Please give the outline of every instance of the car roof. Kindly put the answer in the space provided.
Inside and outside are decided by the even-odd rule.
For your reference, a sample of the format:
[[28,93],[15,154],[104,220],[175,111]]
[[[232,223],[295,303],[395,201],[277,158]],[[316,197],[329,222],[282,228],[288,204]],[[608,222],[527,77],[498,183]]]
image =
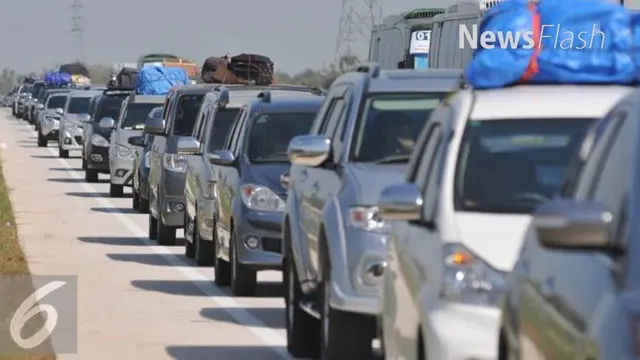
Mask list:
[[601,118],[620,100],[632,92],[635,88],[628,86],[596,85],[520,85],[501,89],[481,90],[467,90],[474,91],[474,103],[470,118],[477,120],[544,118]]
[[459,69],[425,69],[415,70],[411,69],[391,70],[386,70],[372,69],[368,72],[362,71],[356,71],[344,74],[337,79],[332,86],[342,83],[354,83],[368,81],[365,93],[407,92],[450,92],[459,89],[461,85],[463,76],[463,70]]
[[[257,89],[235,89],[229,92],[229,102],[225,107],[234,108],[238,108],[243,106],[258,98],[259,94],[263,93],[265,89],[255,88]],[[300,91],[278,90],[269,90],[273,99],[280,99],[285,97],[292,98],[304,98],[302,99],[311,98],[313,99],[318,98],[325,98],[308,92]]]
[[100,94],[102,93],[102,91],[92,90],[73,90],[69,93],[71,97],[86,97],[90,98]]
[[161,95],[138,95],[134,94],[129,97],[129,103],[151,103],[164,104],[166,97],[167,96]]
[[293,93],[291,94],[272,96],[270,101],[266,102],[261,98],[255,98],[250,101],[250,106],[255,109],[259,109],[260,112],[277,113],[298,112],[317,111],[323,102],[325,98],[324,96],[320,96],[308,94],[305,96],[301,96],[298,94]]
[[215,86],[220,84],[190,84],[186,85],[182,85],[175,88],[176,93],[177,95],[190,94],[205,94],[211,91]]

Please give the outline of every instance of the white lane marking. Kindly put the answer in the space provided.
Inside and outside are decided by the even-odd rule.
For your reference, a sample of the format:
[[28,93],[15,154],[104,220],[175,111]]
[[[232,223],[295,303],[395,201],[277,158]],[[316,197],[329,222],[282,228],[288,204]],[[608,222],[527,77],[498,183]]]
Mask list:
[[[207,278],[187,263],[179,258],[164,246],[160,246],[148,239],[148,233],[142,229],[107,199],[100,196],[98,190],[86,182],[79,182],[80,186],[92,196],[100,206],[114,210],[109,213],[114,216],[136,237],[154,252],[160,255],[196,286],[216,304],[221,307],[242,326],[248,330],[270,347],[283,359],[292,359],[286,349],[286,339],[270,328],[263,322],[252,315],[240,304],[223,292]],[[57,148],[48,147],[48,151],[55,156],[61,165],[67,169],[70,176],[75,179],[84,180],[83,176],[77,171],[64,159],[58,157]],[[24,125],[36,137],[37,133],[28,125]]]

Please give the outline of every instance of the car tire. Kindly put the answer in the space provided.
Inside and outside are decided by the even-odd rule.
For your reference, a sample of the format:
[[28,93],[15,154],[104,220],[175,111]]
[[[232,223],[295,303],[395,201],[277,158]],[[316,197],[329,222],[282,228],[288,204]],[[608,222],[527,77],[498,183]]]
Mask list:
[[139,207],[139,212],[145,214],[145,213],[149,213],[149,201],[148,199],[144,199],[140,194],[138,194],[139,198],[140,208]]
[[82,160],[82,164],[81,166],[83,171],[86,171],[87,167],[86,161],[83,156]]
[[331,284],[331,264],[325,256],[322,267],[323,275],[323,281],[320,285],[320,289],[318,297],[321,318],[320,323],[320,360],[327,360],[372,359],[373,355],[372,341],[375,334],[375,323],[367,318],[367,316],[355,313],[341,311],[331,308],[329,301],[329,297]]
[[285,259],[283,270],[283,279],[285,290],[285,318],[287,341],[287,350],[292,357],[299,358],[314,358],[318,356],[319,352],[319,342],[320,326],[319,321],[300,307],[300,302],[303,296],[296,271],[292,253],[289,251],[288,255]]
[[192,259],[195,257],[195,251],[196,253],[195,244],[195,226],[191,232],[191,240],[190,242],[187,235],[191,228],[191,221],[185,211],[185,218],[184,222],[185,226],[184,233],[185,231],[185,239],[184,243],[185,249],[185,257]]
[[69,158],[69,151],[67,150],[62,149],[62,147],[59,147],[58,150],[59,150],[58,153],[60,158],[65,158],[63,159]]
[[86,169],[85,172],[85,181],[88,183],[96,183],[99,181],[98,172],[94,170]]
[[195,249],[195,260],[197,265],[204,267],[209,267],[214,265],[214,260],[213,243],[209,241],[204,241],[200,239],[200,237],[197,225],[197,211],[196,216],[193,223],[193,233],[192,238]]
[[136,188],[135,185],[132,185],[132,197],[131,195],[132,201],[132,209],[138,211],[139,211],[140,207],[140,199]]
[[162,216],[160,215],[157,220],[157,241],[159,245],[168,246],[172,246],[176,244],[176,228],[170,227],[163,224],[162,220]]
[[249,268],[245,265],[239,262],[237,258],[237,249],[239,245],[237,243],[237,237],[233,229],[231,233],[230,246],[231,283],[231,291],[234,296],[241,296],[245,297],[254,295],[257,287],[257,271]]
[[47,142],[46,140],[38,130],[37,141],[38,148],[39,147],[47,147]]
[[118,198],[123,197],[124,193],[124,189],[123,185],[121,185],[110,183],[109,189],[109,193],[110,197]]
[[158,222],[156,218],[151,214],[149,214],[149,224],[148,231],[149,239],[154,240],[158,239],[157,238],[158,232],[157,234],[158,226]]

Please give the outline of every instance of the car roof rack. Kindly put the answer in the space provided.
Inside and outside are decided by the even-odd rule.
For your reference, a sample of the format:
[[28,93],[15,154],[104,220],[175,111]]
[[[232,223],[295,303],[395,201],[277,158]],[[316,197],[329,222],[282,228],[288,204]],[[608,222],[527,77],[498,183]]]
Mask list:
[[378,64],[374,63],[364,63],[359,65],[358,65],[355,70],[356,72],[361,73],[366,73],[368,74],[370,78],[378,78],[380,74],[380,67]]
[[230,99],[229,90],[226,86],[216,86],[212,91],[218,93],[218,101],[217,101],[220,107],[224,107],[225,106],[229,103]]
[[113,87],[115,88],[108,88],[104,90],[103,89],[103,94],[108,95],[124,94],[125,93],[129,94],[134,92],[135,91],[129,88],[117,88]]

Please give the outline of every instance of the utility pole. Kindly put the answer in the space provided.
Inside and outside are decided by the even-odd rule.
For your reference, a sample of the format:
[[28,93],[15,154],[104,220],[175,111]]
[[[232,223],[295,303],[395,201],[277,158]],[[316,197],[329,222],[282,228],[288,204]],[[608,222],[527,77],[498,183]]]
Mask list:
[[84,61],[85,52],[84,51],[84,31],[83,22],[85,19],[82,15],[82,10],[84,9],[84,5],[81,4],[80,0],[74,0],[71,6],[72,14],[73,14],[71,18],[72,23],[72,27],[70,31],[72,34],[73,38],[76,48],[76,52],[77,60],[81,62]]
[[[359,60],[363,57],[362,52],[357,50],[356,45],[364,43],[369,44],[372,29],[382,20],[382,0],[342,0],[341,17],[338,32],[336,47],[335,60],[339,64],[346,59]],[[362,49],[362,45],[358,48]]]

